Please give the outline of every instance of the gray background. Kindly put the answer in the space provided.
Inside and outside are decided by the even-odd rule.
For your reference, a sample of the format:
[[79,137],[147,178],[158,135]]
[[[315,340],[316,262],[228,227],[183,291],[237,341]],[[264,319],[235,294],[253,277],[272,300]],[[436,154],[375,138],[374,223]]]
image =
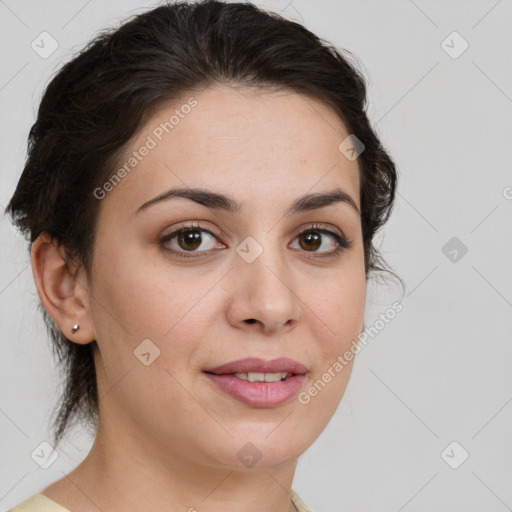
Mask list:
[[[451,1],[326,1],[287,0],[256,3],[303,23],[315,33],[357,55],[369,80],[369,116],[398,166],[401,178],[394,214],[378,238],[385,256],[407,284],[402,310],[358,355],[346,394],[327,429],[300,459],[293,487],[314,511],[512,511],[512,340],[512,228],[511,117],[512,109],[512,9],[511,0]],[[1,386],[0,403],[0,507],[3,511],[71,471],[85,456],[93,440],[79,429],[60,449],[58,460],[47,469],[40,468],[30,454],[48,436],[47,421],[61,389],[40,314],[25,243],[2,214],[0,253]],[[100,29],[157,3],[140,1],[24,1],[0,0],[0,102],[1,206],[8,204],[24,162],[27,137],[43,88],[52,74]],[[402,295],[397,285],[371,284],[365,325],[370,325]],[[42,31],[48,31],[60,46],[51,56],[43,60],[30,46]],[[457,31],[470,46],[455,59],[444,50],[459,53],[464,43],[451,32]],[[463,449],[470,455],[456,470],[449,466],[460,464]],[[455,440],[458,444],[442,458],[443,450]],[[453,236],[455,245],[442,250]]]

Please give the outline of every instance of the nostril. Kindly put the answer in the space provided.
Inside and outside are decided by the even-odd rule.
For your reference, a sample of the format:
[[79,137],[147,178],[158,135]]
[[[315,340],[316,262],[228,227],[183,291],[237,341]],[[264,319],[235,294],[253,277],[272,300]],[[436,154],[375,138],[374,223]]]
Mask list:
[[251,324],[257,321],[254,319],[247,319],[246,321],[247,323],[251,323]]

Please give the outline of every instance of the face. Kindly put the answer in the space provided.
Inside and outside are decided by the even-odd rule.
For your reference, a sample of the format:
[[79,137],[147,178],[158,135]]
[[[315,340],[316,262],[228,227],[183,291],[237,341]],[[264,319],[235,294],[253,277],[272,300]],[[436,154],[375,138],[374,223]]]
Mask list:
[[95,353],[100,401],[100,421],[122,438],[134,440],[159,457],[179,456],[204,465],[240,469],[256,460],[258,467],[273,467],[295,460],[321,433],[340,402],[349,378],[353,361],[335,365],[362,331],[366,284],[360,216],[358,165],[341,154],[337,146],[350,134],[328,105],[293,92],[260,92],[217,86],[189,96],[158,112],[137,134],[112,174],[117,176],[96,193],[100,206],[90,286],[90,317],[99,350]]

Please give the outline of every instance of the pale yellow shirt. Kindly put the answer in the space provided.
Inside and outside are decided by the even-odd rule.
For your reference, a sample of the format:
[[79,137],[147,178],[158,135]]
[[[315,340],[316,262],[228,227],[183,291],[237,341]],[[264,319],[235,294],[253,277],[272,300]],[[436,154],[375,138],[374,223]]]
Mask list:
[[[71,512],[68,509],[57,503],[41,493],[37,493],[32,496],[23,502],[10,509],[8,512]],[[293,504],[297,511],[298,512],[311,512],[311,510],[306,506],[295,492],[291,489],[290,497]]]

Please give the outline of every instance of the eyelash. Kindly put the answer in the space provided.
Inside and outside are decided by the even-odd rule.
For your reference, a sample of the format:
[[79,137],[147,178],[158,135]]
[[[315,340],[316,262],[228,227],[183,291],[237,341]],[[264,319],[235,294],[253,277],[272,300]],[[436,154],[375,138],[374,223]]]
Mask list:
[[[169,248],[168,242],[181,233],[191,231],[200,231],[205,232],[211,235],[215,238],[220,239],[220,235],[213,232],[205,228],[198,224],[191,223],[186,225],[181,226],[177,229],[161,238],[159,242],[165,250],[179,257],[188,258],[198,258],[203,256],[197,254],[207,253],[210,251],[179,251]],[[317,224],[313,224],[296,235],[295,239],[304,234],[310,232],[314,232],[331,236],[337,244],[336,248],[328,253],[320,253],[320,255],[312,256],[313,259],[326,258],[337,258],[341,256],[342,252],[352,247],[352,241],[340,235]]]

